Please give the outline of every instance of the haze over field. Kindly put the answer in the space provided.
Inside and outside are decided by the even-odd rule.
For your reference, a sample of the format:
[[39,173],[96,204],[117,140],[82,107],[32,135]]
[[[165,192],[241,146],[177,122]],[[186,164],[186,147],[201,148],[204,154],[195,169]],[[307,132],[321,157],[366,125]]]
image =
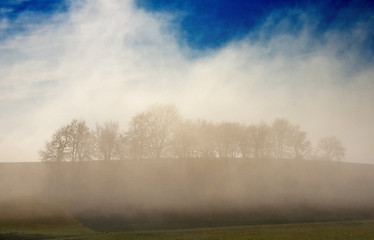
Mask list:
[[[155,1],[106,0],[76,1],[53,1],[51,9],[28,7],[26,0],[0,2],[0,161],[38,161],[37,152],[56,129],[75,118],[86,120],[89,126],[110,119],[120,122],[122,128],[126,128],[131,116],[153,104],[175,104],[184,116],[191,119],[200,118],[216,121],[226,120],[247,123],[256,123],[282,117],[302,126],[315,145],[321,137],[332,135],[339,137],[347,149],[345,161],[374,163],[373,153],[374,141],[374,119],[373,4],[368,1],[348,1],[299,5],[288,3],[281,7],[270,7],[254,2],[252,6],[239,6],[233,9],[219,3],[203,6],[192,1],[184,6],[178,2],[174,5]],[[239,8],[265,11],[257,19],[249,18],[246,13],[240,12]],[[238,10],[241,21],[229,21]],[[224,21],[234,24],[229,29]]]
[[0,194],[0,224],[21,221],[31,221],[55,222],[61,220],[71,222],[75,219],[94,230],[117,231],[132,229],[152,229],[244,225],[261,223],[366,219],[374,219],[374,193],[372,183],[374,179],[374,167],[370,165],[321,161],[281,160],[217,159],[139,159],[124,161],[94,161],[75,163],[68,162],[56,163],[0,163],[0,192],[5,194]]

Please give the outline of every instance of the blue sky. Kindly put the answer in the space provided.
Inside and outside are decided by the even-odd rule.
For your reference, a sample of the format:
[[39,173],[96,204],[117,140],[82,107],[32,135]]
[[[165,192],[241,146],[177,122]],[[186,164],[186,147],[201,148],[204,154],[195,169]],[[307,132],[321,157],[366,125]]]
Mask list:
[[[332,30],[348,32],[359,22],[366,22],[368,35],[365,39],[351,44],[361,44],[365,51],[374,52],[374,19],[374,2],[369,0],[338,1],[334,0],[305,1],[287,0],[283,1],[271,0],[255,0],[251,1],[235,0],[222,0],[218,1],[208,0],[177,0],[173,1],[165,0],[135,0],[136,6],[150,12],[164,12],[174,14],[174,26],[177,30],[179,35],[179,43],[195,49],[203,49],[218,48],[233,40],[240,39],[252,33],[256,38],[256,32],[271,14],[276,14],[278,20],[289,18],[291,22],[285,31],[291,34],[298,34],[306,23],[311,25],[313,34],[318,38],[322,38],[325,33]],[[65,0],[2,0],[0,4],[0,17],[14,21],[24,13],[40,16],[39,21],[46,20],[55,13],[67,11],[70,4]],[[306,20],[299,14],[306,13],[311,18]],[[278,34],[270,27],[268,35]],[[291,17],[289,11],[298,11]],[[8,31],[20,30],[16,28]],[[24,26],[18,26],[21,30]]]
[[188,1],[146,0],[0,0],[0,161],[38,161],[37,152],[56,129],[75,118],[86,120],[89,126],[94,127],[96,122],[116,119],[124,129],[132,115],[154,104],[175,104],[186,118],[192,119],[201,118],[214,121],[234,121],[246,123],[270,122],[276,118],[286,118],[307,132],[314,145],[324,136],[337,136],[347,148],[346,161],[367,162],[374,163],[372,152],[374,137],[374,111],[372,104],[374,97],[374,1],[253,1],[225,0],[215,1],[193,0]]
[[[217,47],[228,42],[233,39],[243,37],[250,33],[255,33],[258,28],[262,25],[271,14],[279,14],[277,17],[281,22],[282,18],[287,18],[290,10],[295,10],[304,11],[312,17],[309,21],[313,21],[314,27],[313,31],[317,36],[321,36],[328,30],[335,29],[339,31],[348,31],[359,21],[366,21],[371,18],[371,24],[373,24],[373,13],[374,5],[373,1],[279,1],[271,0],[263,1],[259,0],[249,1],[238,0],[224,1],[207,1],[195,0],[187,1],[179,0],[175,1],[159,0],[138,0],[137,5],[149,11],[180,12],[181,16],[179,26],[182,33],[182,41],[186,41],[189,46],[197,48],[202,48]],[[302,25],[306,24],[296,13],[291,20],[293,21],[287,30],[291,34],[296,34],[302,29]],[[268,34],[272,33],[271,27]],[[372,39],[372,34],[368,39]]]

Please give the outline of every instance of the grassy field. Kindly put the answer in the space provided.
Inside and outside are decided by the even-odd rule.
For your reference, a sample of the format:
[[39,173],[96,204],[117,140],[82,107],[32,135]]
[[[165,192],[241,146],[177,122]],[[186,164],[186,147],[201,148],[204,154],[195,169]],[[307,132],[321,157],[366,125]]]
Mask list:
[[61,223],[58,222],[54,223],[12,223],[0,224],[0,240],[18,239],[23,240],[50,239],[147,239],[151,240],[160,239],[198,240],[219,239],[228,240],[255,239],[259,240],[276,239],[280,240],[285,239],[302,239],[306,240],[311,239],[345,239],[374,239],[374,220],[366,220],[362,221],[357,220],[353,221],[329,222],[286,224],[264,225],[241,226],[225,227],[170,230],[136,231],[114,232],[96,232],[85,227],[76,221]]
[[0,240],[73,239],[206,239],[279,239],[374,239],[374,193],[372,183],[374,179],[374,168],[370,165],[289,160],[277,161],[237,160],[229,162],[225,160],[200,160],[141,162],[132,163],[122,162],[86,162],[75,165],[70,164],[52,165],[37,163],[0,164],[0,227]]

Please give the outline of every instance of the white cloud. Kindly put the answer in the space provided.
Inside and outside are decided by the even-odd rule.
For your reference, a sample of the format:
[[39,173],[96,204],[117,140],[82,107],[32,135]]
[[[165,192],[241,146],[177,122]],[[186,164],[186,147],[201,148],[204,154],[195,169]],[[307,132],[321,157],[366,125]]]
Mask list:
[[352,68],[352,61],[360,59],[352,51],[336,56],[343,44],[335,41],[340,33],[329,33],[323,46],[308,34],[308,29],[297,35],[279,34],[267,41],[253,40],[249,38],[234,42],[221,49],[204,53],[197,58],[187,58],[188,50],[177,45],[177,32],[173,27],[172,16],[148,13],[136,8],[131,1],[98,0],[93,1],[82,1],[73,5],[67,13],[56,15],[51,22],[31,27],[26,31],[2,41],[0,51],[0,161],[34,161],[38,159],[37,152],[55,129],[75,118],[85,119],[92,127],[95,122],[110,119],[119,120],[124,128],[132,115],[155,103],[174,103],[179,107],[183,115],[189,118],[204,118],[214,120],[232,120],[249,123],[272,120],[277,117],[285,117],[298,124],[309,133],[314,142],[325,135],[337,135],[348,148],[347,161],[374,162],[370,157],[374,133],[374,109],[369,105],[373,102],[374,82],[374,73],[371,65],[360,70]]

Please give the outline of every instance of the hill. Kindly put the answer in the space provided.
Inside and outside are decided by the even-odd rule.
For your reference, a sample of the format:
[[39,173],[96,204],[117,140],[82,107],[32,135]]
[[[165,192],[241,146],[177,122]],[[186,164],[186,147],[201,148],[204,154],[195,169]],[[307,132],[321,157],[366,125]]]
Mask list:
[[17,221],[42,221],[48,219],[57,219],[61,220],[75,218],[91,229],[110,231],[128,229],[145,229],[222,226],[264,223],[275,223],[374,218],[374,165],[335,162],[327,162],[291,160],[225,159],[161,159],[159,160],[122,161],[67,163],[58,164],[50,163],[0,163],[0,222]]

